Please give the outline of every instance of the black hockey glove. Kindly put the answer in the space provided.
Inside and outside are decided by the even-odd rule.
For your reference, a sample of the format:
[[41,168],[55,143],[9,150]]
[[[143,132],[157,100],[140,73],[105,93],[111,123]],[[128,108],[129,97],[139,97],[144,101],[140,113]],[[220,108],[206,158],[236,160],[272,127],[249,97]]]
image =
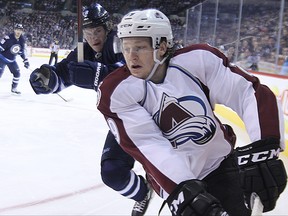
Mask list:
[[108,73],[108,68],[103,64],[102,63],[85,60],[85,61],[80,63],[74,62],[70,62],[68,65],[69,70],[70,80],[73,84],[79,87],[90,89],[95,89],[97,92],[98,86],[98,85],[104,78]]
[[219,201],[213,196],[206,191],[204,182],[197,180],[190,180],[182,182],[176,188],[169,196],[166,201],[173,216],[228,216],[228,214],[222,207]]
[[240,168],[240,183],[244,191],[245,201],[247,206],[251,209],[253,196],[252,193],[255,192],[260,198],[264,207],[264,212],[270,211],[274,209],[277,200],[279,196],[283,191],[286,185],[287,181],[287,175],[282,161],[278,158],[280,151],[279,140],[272,138],[268,138],[270,139],[260,140],[252,143],[243,147],[236,148],[236,156],[238,164]]
[[28,59],[27,58],[23,60],[24,66],[24,67],[28,69],[30,66]]
[[47,64],[43,64],[41,67],[36,69],[31,73],[29,81],[33,89],[36,94],[46,94],[53,93],[57,91],[60,85],[60,79],[54,71],[55,71],[55,67]]

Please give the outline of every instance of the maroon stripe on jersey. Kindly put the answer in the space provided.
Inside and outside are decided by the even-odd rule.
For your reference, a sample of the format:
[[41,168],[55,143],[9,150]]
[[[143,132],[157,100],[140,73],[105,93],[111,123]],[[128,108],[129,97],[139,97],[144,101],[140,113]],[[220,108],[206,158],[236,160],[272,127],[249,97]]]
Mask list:
[[128,77],[130,76],[130,73],[126,67],[127,66],[124,66],[117,69],[108,75],[106,77],[103,81],[99,86],[98,91],[98,104],[97,108],[105,115],[106,114],[105,112],[106,110],[110,112],[110,102],[111,96],[115,89],[119,84],[120,83]]
[[275,137],[280,138],[279,130],[280,132],[279,123],[279,116],[278,112],[277,103],[274,93],[270,91],[270,89],[266,86],[260,86],[259,83],[253,85],[256,91],[255,95],[257,100],[258,108],[258,113],[261,129],[262,134],[261,135],[262,138],[271,137]]

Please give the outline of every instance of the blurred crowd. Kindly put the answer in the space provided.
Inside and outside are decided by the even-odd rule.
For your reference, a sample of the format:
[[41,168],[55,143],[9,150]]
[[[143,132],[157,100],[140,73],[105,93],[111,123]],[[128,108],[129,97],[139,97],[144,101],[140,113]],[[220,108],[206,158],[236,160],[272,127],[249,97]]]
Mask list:
[[[140,0],[129,2],[122,0],[117,1],[116,5],[114,1],[99,0],[98,3],[102,4],[111,14],[115,27],[125,13],[136,8],[149,8],[153,7],[161,10],[169,16],[175,37],[175,41],[183,45],[188,45],[192,43],[209,43],[220,48],[229,58],[232,62],[236,60],[240,61],[245,59],[251,65],[251,69],[258,70],[258,63],[260,59],[268,62],[275,63],[275,56],[277,49],[277,37],[279,18],[279,10],[266,8],[255,11],[254,7],[246,8],[241,21],[240,41],[237,46],[237,53],[235,53],[236,47],[235,43],[238,20],[232,16],[220,19],[217,28],[216,36],[211,33],[211,25],[214,24],[213,16],[209,18],[209,11],[207,14],[203,13],[201,20],[202,31],[200,37],[196,42],[194,37],[188,37],[195,34],[195,28],[190,31],[186,29],[187,25],[186,14],[190,1],[185,2],[178,0],[167,0],[164,5],[162,0]],[[58,39],[61,49],[73,49],[77,43],[77,7],[72,0],[19,0],[14,1],[0,0],[0,38],[12,31],[14,23],[22,23],[25,28],[25,36],[27,39],[27,45],[34,47],[48,48],[52,41]],[[284,59],[287,55],[288,45],[288,11],[287,5],[284,14],[283,26],[279,49],[280,59]],[[189,27],[195,25],[195,20],[194,23],[189,23]],[[87,4],[90,0],[82,0]],[[215,4],[211,10],[212,14],[213,13]],[[62,13],[66,10],[71,13]],[[198,13],[193,12],[195,17]],[[185,35],[188,36],[184,42]],[[226,9],[231,10],[230,6]]]
[[[260,58],[264,61],[272,63],[275,63],[276,59],[275,57],[278,48],[280,59],[286,58],[287,54],[286,50],[288,49],[288,16],[284,14],[288,14],[288,7],[284,12],[283,26],[282,33],[280,39],[279,48],[277,42],[279,26],[279,11],[271,10],[266,10],[263,12],[254,13],[249,16],[243,17],[241,25],[241,38],[239,46],[239,50],[238,61],[241,60],[247,59],[253,63],[259,62]],[[235,58],[235,43],[225,45],[226,50],[233,62]],[[225,41],[225,37],[229,36],[229,31],[224,31],[226,35],[220,42]],[[230,31],[230,36],[232,32],[234,31]]]
[[48,48],[52,41],[56,39],[61,40],[60,45],[62,49],[72,49],[75,44],[75,40],[77,25],[77,19],[75,16],[71,15],[62,16],[60,12],[59,13],[59,8],[63,8],[63,0],[46,1],[44,0],[35,5],[35,9],[33,9],[33,12],[23,9],[23,6],[16,4],[6,4],[5,10],[5,14],[0,21],[1,25],[0,30],[0,36],[1,38],[5,35],[13,32],[13,26],[17,23],[21,23],[24,27],[24,35],[26,38],[27,46],[46,48]]

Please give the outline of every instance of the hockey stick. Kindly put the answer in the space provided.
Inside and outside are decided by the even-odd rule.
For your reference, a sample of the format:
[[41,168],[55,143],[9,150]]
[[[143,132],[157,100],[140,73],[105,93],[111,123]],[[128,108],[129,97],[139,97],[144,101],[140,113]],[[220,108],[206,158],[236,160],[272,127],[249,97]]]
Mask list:
[[262,216],[264,206],[263,205],[260,198],[256,193],[252,193],[251,196],[251,203],[252,211],[251,216]]
[[58,93],[56,93],[63,101],[68,102],[69,102],[73,100],[73,98],[68,98],[68,99],[63,97],[63,96]]
[[77,0],[77,28],[78,38],[77,49],[78,53],[77,58],[78,62],[83,62],[84,60],[84,48],[83,39],[82,22],[83,17],[82,12],[82,0]]

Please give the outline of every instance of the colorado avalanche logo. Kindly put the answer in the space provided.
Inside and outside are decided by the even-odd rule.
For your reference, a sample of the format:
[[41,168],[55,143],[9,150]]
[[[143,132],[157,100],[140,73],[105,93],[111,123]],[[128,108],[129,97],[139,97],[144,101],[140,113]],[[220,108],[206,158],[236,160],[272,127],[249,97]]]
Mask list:
[[[177,99],[173,97],[168,96],[167,94],[163,94],[160,109],[154,117],[155,122],[158,124],[162,131],[164,136],[169,139],[174,148],[177,148],[178,146],[188,142],[190,140],[196,144],[201,145],[206,143],[213,138],[216,130],[216,125],[214,121],[210,117],[206,115],[206,107],[204,103],[200,98],[193,96],[189,96]],[[189,112],[190,109],[193,113]]]

